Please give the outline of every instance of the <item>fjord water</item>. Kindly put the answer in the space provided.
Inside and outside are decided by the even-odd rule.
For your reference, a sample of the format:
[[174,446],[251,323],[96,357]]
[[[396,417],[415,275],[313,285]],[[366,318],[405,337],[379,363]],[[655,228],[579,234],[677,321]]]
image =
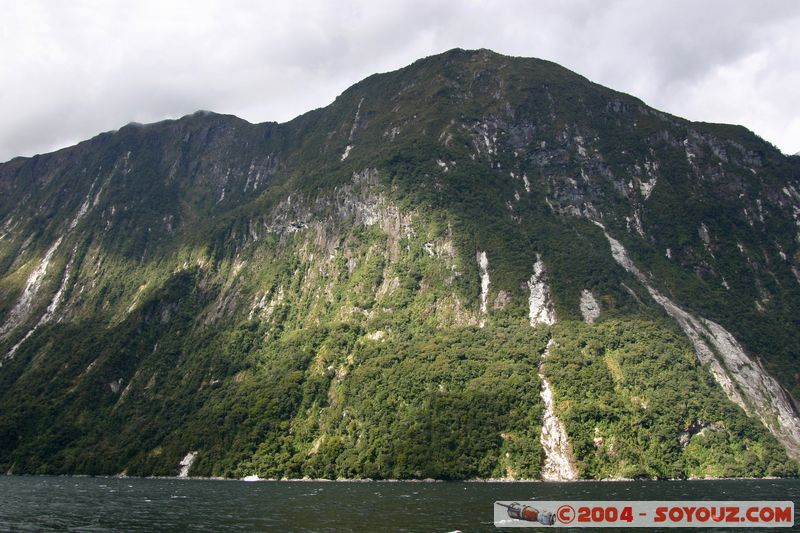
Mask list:
[[395,531],[400,532],[497,531],[492,522],[493,502],[497,500],[563,500],[789,500],[800,503],[800,480],[655,481],[554,483],[404,482],[245,482],[210,480],[0,476],[0,531],[227,531],[326,532],[340,531],[367,532]]

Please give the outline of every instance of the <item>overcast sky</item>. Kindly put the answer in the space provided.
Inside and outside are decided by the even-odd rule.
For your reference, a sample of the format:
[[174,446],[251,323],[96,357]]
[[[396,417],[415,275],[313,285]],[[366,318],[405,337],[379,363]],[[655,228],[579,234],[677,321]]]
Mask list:
[[553,60],[601,84],[638,96],[650,105],[690,119],[743,124],[787,153],[800,152],[800,1],[518,0],[325,1],[293,0],[288,2],[195,0],[189,1],[63,1],[5,0],[0,2],[0,160],[50,151],[134,121],[147,122],[179,117],[199,109],[235,114],[252,122],[285,121],[314,108],[326,105],[351,84],[373,73],[397,69],[419,58],[454,48],[489,48],[505,54]]

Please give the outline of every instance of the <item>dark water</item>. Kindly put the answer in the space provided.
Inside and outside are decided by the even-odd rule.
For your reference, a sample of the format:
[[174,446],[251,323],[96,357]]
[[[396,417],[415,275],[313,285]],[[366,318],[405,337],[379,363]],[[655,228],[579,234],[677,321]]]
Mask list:
[[[800,509],[800,480],[786,480],[657,482],[505,483],[435,483],[389,482],[348,483],[328,482],[269,482],[247,483],[235,481],[49,477],[12,477],[0,477],[0,531],[181,531],[370,532],[394,531],[443,533],[458,529],[466,533],[477,531],[499,531],[492,524],[493,501],[500,500],[790,500]],[[526,531],[544,531],[539,528]]]

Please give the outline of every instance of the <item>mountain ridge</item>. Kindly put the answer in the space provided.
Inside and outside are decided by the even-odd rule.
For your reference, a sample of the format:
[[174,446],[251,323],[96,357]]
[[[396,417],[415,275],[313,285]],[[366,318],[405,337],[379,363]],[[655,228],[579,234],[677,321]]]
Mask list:
[[[571,476],[569,468],[550,469],[547,464],[570,464],[575,475],[591,478],[791,474],[797,470],[765,427],[797,458],[790,429],[796,424],[798,295],[797,165],[743,127],[687,122],[543,61],[455,50],[358,82],[329,105],[282,123],[253,124],[229,115],[199,113],[146,126],[129,125],[55,153],[0,164],[0,296],[1,407],[0,468],[16,472],[137,473],[280,477],[435,477],[442,478]],[[782,423],[773,422],[759,391],[774,399],[786,394]],[[615,240],[636,265],[632,271],[613,253]],[[752,379],[735,369],[755,366]],[[583,308],[595,309],[590,325]]]

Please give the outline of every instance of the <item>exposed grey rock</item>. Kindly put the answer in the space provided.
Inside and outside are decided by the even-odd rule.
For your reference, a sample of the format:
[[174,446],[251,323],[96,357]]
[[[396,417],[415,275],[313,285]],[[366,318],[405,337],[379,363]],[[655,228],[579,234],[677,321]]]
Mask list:
[[600,306],[589,289],[584,289],[581,293],[580,310],[585,322],[591,325],[600,316]]
[[789,396],[777,381],[765,371],[759,360],[751,358],[733,336],[719,324],[687,312],[655,289],[650,279],[639,270],[630,258],[622,244],[608,234],[602,224],[594,222],[602,228],[611,247],[612,254],[617,263],[630,272],[646,287],[651,296],[681,327],[693,344],[699,360],[707,366],[728,397],[751,415],[755,415],[785,447],[790,457],[800,461],[800,418]]
[[534,266],[534,270],[533,274],[528,282],[528,287],[530,292],[529,301],[529,318],[531,327],[538,324],[551,325],[555,323],[556,319],[549,288],[546,282],[546,276],[545,267],[540,255],[537,254],[537,260]]

